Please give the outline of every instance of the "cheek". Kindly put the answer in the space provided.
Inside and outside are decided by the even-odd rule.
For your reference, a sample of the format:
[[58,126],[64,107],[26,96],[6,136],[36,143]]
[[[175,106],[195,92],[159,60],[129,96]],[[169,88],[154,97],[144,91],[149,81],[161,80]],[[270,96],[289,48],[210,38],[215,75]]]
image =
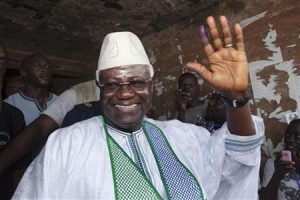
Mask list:
[[113,97],[108,95],[102,95],[101,91],[100,93],[100,104],[103,110],[107,109],[108,106],[107,106]]
[[147,104],[145,105],[150,106],[152,105],[153,97],[153,89],[151,86],[150,89],[149,87],[147,91],[144,91],[146,92],[142,95],[143,101]]

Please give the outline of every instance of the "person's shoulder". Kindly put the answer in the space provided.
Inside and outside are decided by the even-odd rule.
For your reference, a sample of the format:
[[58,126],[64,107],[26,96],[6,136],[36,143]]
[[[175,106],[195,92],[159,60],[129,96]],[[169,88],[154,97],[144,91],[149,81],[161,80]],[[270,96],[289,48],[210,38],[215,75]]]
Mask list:
[[92,117],[88,119],[81,121],[78,122],[68,127],[62,129],[79,129],[86,130],[84,129],[88,127],[91,128],[99,128],[99,126],[103,127],[101,120],[101,116],[96,116]]
[[79,145],[83,145],[87,143],[91,143],[96,140],[102,140],[98,137],[103,137],[101,121],[99,117],[94,117],[92,118],[78,122],[72,125],[62,128],[58,129],[52,133],[49,137],[47,141],[47,146],[52,145],[58,143],[63,144],[63,142],[65,146],[71,145],[73,144],[67,143],[73,141],[73,143]]
[[68,89],[63,92],[57,97],[58,99],[65,100],[71,98],[76,98],[76,93],[73,87],[72,87]]
[[181,148],[186,145],[190,147],[201,148],[207,144],[211,137],[210,133],[203,127],[194,125],[194,124],[185,123],[175,119],[174,120],[160,121],[149,119],[143,119],[147,122],[149,122],[153,124],[161,130],[165,136],[172,146],[177,146],[178,142],[183,146],[179,148]]
[[25,125],[25,121],[24,116],[22,111],[16,107],[9,104],[10,103],[2,102],[2,109],[1,113],[5,115],[6,117],[10,118],[15,125],[18,124],[23,127]]
[[146,117],[145,116],[144,121],[149,122],[156,125],[157,126],[161,127],[162,128],[171,127],[175,125],[175,127],[178,125],[184,125],[187,123],[184,123],[176,119],[168,120],[156,120],[149,118]]
[[23,114],[21,110],[14,106],[6,102],[1,102],[3,103],[2,106],[2,110],[3,108],[2,112],[13,114],[18,115],[22,115],[23,117]]
[[91,148],[96,145],[97,146],[104,146],[106,141],[106,137],[100,117],[94,117],[89,119],[79,122],[67,127],[58,129],[51,134],[48,139],[46,145],[46,149],[52,150],[50,152],[60,151],[60,154],[66,154],[66,156],[71,157],[75,156],[76,157],[81,154],[83,149],[87,149]]
[[[103,127],[100,117],[101,116],[97,116],[90,118],[73,124],[69,126],[56,130],[57,133],[55,134],[60,135],[65,135],[60,137],[66,137],[73,136],[75,137],[81,135],[85,135],[85,137],[88,137],[88,135],[95,134],[97,134],[97,131],[102,127]],[[64,134],[59,134],[62,133]],[[55,135],[54,133],[53,135]]]
[[17,93],[12,94],[5,99],[4,102],[10,103],[10,102],[15,100],[13,99],[20,98],[20,96],[21,96],[19,92],[15,92]]
[[56,93],[50,92],[50,98],[57,98],[59,96],[55,94]]
[[210,134],[204,127],[193,125],[195,124],[185,123],[180,121],[176,119],[162,121],[150,119],[151,118],[145,118],[144,120],[153,124],[158,127],[164,131],[165,131],[172,134],[178,134],[179,131],[181,135],[196,134],[200,134],[209,136]]

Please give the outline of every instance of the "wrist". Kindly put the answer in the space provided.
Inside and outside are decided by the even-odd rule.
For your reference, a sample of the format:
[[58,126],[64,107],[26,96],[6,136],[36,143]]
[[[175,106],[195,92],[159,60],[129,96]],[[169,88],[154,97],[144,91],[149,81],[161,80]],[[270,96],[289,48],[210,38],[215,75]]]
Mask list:
[[241,97],[233,99],[231,99],[225,98],[226,104],[231,107],[235,108],[239,108],[244,106],[245,105],[249,102],[249,97],[247,96],[243,97]]
[[225,94],[223,95],[227,105],[233,108],[238,108],[242,107],[248,103],[250,99],[249,93],[246,91],[242,93],[233,93],[235,94],[229,93],[225,95]]

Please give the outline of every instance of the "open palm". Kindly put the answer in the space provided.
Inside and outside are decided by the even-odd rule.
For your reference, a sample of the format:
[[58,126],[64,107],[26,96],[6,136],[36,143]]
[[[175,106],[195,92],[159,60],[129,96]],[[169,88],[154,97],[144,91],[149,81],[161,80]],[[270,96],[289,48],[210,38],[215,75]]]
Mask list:
[[[226,17],[222,16],[219,19],[222,30],[221,34],[216,27],[215,21],[212,17],[208,17],[207,21],[209,28],[209,33],[212,39],[211,43],[207,38],[204,26],[200,27],[200,32],[201,42],[204,48],[204,51],[207,57],[210,65],[206,67],[200,63],[194,62],[189,62],[187,65],[188,68],[195,71],[208,83],[214,88],[221,93],[229,98],[234,98],[240,96],[244,96],[248,86],[248,65],[246,55],[244,50],[243,37],[242,29],[239,24],[235,24],[234,29],[234,35],[236,43],[234,47],[231,34]],[[222,39],[220,35],[223,35]]]

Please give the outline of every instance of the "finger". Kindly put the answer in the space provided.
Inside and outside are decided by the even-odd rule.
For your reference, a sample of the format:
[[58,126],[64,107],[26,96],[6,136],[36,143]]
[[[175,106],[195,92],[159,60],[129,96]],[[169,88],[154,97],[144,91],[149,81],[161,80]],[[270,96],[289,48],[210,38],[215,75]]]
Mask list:
[[205,81],[210,82],[210,81],[212,78],[212,74],[205,66],[200,64],[196,62],[190,62],[186,64],[186,67],[191,70],[197,72]]
[[243,51],[244,51],[244,43],[243,32],[241,26],[239,24],[235,24],[234,27],[234,31],[236,42],[236,46],[238,50]]
[[202,24],[199,29],[200,39],[201,42],[203,47],[204,47],[204,51],[206,55],[206,56],[210,56],[213,52],[214,54],[214,50],[210,43],[208,38],[206,34],[205,28]]
[[232,36],[229,25],[228,24],[227,18],[224,16],[220,16],[219,20],[221,25],[223,35],[224,39],[224,43],[225,47],[228,46],[232,45],[233,44],[232,41]]
[[213,17],[211,17],[211,16],[207,18],[207,23],[209,27],[211,37],[212,37],[214,45],[216,49],[220,49],[223,48],[223,43],[221,37],[220,39],[220,35],[215,21]]

